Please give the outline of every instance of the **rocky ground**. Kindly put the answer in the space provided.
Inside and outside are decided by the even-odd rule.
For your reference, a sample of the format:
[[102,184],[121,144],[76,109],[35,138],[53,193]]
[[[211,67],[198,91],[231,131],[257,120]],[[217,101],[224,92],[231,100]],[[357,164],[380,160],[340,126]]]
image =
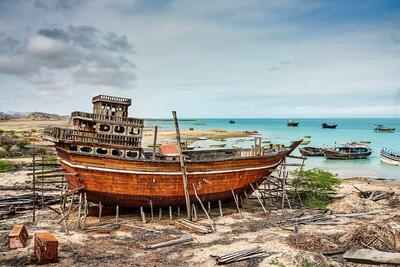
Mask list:
[[[68,218],[69,234],[64,234],[62,225],[56,223],[61,217],[51,209],[38,210],[36,223],[32,223],[32,211],[24,211],[0,220],[0,237],[2,245],[0,249],[0,266],[35,265],[37,261],[33,255],[33,241],[31,237],[26,248],[10,250],[5,246],[7,234],[14,223],[22,223],[26,225],[30,236],[39,231],[52,232],[59,241],[59,262],[53,266],[120,266],[124,265],[145,266],[215,266],[217,261],[209,255],[243,248],[256,243],[268,253],[267,257],[243,261],[231,264],[231,266],[364,266],[346,262],[342,256],[344,251],[352,247],[362,248],[374,237],[378,236],[383,242],[378,240],[371,243],[369,247],[385,251],[393,251],[393,231],[397,231],[395,237],[399,238],[400,215],[400,191],[398,182],[355,178],[344,180],[327,210],[287,209],[283,210],[274,210],[265,214],[256,199],[250,199],[238,214],[233,203],[224,203],[224,217],[220,217],[218,207],[212,207],[211,217],[215,222],[216,232],[208,234],[199,234],[181,227],[174,221],[170,219],[165,209],[160,220],[157,209],[154,219],[144,225],[138,211],[125,214],[122,210],[116,226],[114,215],[103,216],[101,223],[97,216],[89,216],[85,226],[89,228],[108,223],[108,227],[91,231],[78,230],[76,211]],[[147,245],[191,234],[194,240],[192,243],[153,250],[146,249]],[[0,174],[0,186],[29,184],[30,180],[24,171],[14,173]],[[375,201],[362,197],[354,186],[363,191],[369,190],[394,193],[383,199]],[[7,197],[23,193],[3,189],[2,195]],[[205,225],[209,224],[203,213],[199,210],[199,222]],[[307,217],[324,219],[304,221]],[[150,220],[150,212],[146,211],[147,220]],[[177,210],[174,210],[174,219],[177,217]],[[58,203],[52,208],[59,208]]]

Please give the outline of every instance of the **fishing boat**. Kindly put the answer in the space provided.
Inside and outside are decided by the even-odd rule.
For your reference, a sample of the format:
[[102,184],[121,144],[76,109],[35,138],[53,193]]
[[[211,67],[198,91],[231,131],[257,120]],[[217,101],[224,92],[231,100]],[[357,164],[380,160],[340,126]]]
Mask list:
[[374,131],[377,132],[395,132],[395,128],[393,128],[385,127],[384,125],[380,124],[374,126]]
[[233,149],[185,150],[177,146],[165,147],[161,145],[156,152],[152,149],[147,151],[142,148],[143,124],[143,119],[128,117],[128,107],[132,104],[130,99],[118,97],[100,95],[92,98],[93,108],[93,113],[82,112],[78,111],[72,112],[69,125],[65,127],[55,127],[45,129],[43,137],[47,140],[53,142],[60,160],[61,167],[66,171],[65,178],[71,190],[76,189],[81,193],[86,193],[88,200],[110,206],[119,205],[120,207],[183,206],[191,207],[190,203],[197,201],[196,194],[203,202],[212,202],[233,198],[232,192],[239,195],[252,192],[252,185],[259,184],[299,145],[301,141],[293,142],[290,147],[281,146],[272,150],[256,149]]
[[392,165],[400,166],[400,151],[398,151],[391,149],[387,148],[383,148],[380,153],[381,159],[381,161]]
[[321,149],[324,155],[327,159],[340,159],[344,160],[351,159],[361,159],[369,157],[372,153],[372,149],[366,145],[353,143],[346,143],[344,144],[329,148],[323,148]]
[[233,120],[229,120],[230,125],[231,124],[235,124],[235,121]]
[[287,126],[292,127],[298,127],[299,126],[299,122],[291,120],[290,119],[287,123]]
[[322,123],[322,128],[327,129],[335,129],[337,126],[337,124],[334,124]]
[[299,150],[302,156],[324,156],[324,155],[321,148],[313,147],[301,147],[303,148],[299,148]]

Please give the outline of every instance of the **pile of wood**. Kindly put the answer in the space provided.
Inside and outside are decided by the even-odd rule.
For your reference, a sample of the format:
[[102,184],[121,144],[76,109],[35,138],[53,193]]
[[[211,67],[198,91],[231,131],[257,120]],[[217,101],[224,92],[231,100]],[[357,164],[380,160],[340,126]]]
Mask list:
[[365,198],[369,200],[376,201],[388,198],[394,195],[394,192],[378,191],[380,190],[374,191],[363,191],[356,187],[353,187],[359,191],[359,193],[360,197]]
[[205,234],[212,233],[213,231],[213,230],[210,225],[205,225],[195,222],[185,219],[178,219],[174,221],[179,225],[184,227],[188,229],[198,233]]
[[[33,194],[24,194],[18,196],[5,198],[1,198],[0,201],[0,209],[7,209],[12,206],[17,208],[19,210],[25,210],[32,209],[33,207]],[[45,205],[49,205],[57,203],[61,200],[59,195],[44,195],[43,198],[43,204]],[[42,200],[42,196],[38,194],[35,194],[36,202],[36,206],[40,201],[40,205]]]
[[231,263],[248,259],[254,258],[265,257],[271,255],[264,251],[257,245],[253,245],[244,249],[228,252],[221,254],[217,255],[219,254],[211,255],[211,256],[216,258],[217,264],[224,264]]
[[180,244],[189,243],[193,241],[193,240],[192,236],[188,235],[189,236],[184,236],[180,238],[163,242],[158,243],[147,246],[147,249],[156,249],[165,247],[172,246]]

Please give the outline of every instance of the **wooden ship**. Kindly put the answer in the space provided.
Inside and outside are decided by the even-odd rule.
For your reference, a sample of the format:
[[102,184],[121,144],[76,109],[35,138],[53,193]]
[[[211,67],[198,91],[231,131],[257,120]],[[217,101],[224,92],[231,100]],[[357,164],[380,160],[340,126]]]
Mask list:
[[[196,193],[202,201],[211,202],[233,198],[233,194],[250,194],[253,187],[262,182],[299,144],[301,140],[293,143],[288,147],[280,146],[269,149],[265,149],[260,146],[250,149],[237,149],[183,150],[181,146],[169,147],[159,147],[149,151],[144,150],[141,145],[142,141],[144,123],[143,119],[128,117],[128,108],[131,104],[131,99],[103,95],[99,95],[92,98],[93,108],[93,113],[79,112],[72,112],[69,125],[65,128],[56,127],[46,129],[44,133],[44,139],[54,142],[61,165],[66,172],[65,178],[68,182],[70,189],[77,189],[87,194],[87,199],[93,202],[100,202],[104,205],[127,207],[170,206],[178,206],[182,205],[190,208],[190,202],[197,201]],[[180,137],[176,144],[181,144]]]
[[303,148],[299,148],[299,150],[302,156],[324,156],[324,155],[321,148],[315,147],[301,147]]
[[337,128],[337,124],[333,124],[325,123],[326,122],[322,123],[322,128],[327,129],[335,129]]
[[368,146],[363,144],[353,143],[347,143],[345,144],[339,145],[335,147],[329,148],[323,148],[321,149],[325,157],[328,159],[346,160],[353,159],[361,159],[368,158],[372,153],[372,149]]
[[287,126],[292,127],[298,127],[299,126],[299,122],[297,121],[296,121],[291,120],[287,121]]

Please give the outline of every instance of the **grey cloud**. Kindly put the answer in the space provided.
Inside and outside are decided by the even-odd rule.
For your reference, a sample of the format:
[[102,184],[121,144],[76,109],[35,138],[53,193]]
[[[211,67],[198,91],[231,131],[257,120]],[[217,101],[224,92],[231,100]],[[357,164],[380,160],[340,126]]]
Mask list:
[[0,53],[5,53],[10,52],[16,49],[20,42],[18,40],[3,33],[0,33]]
[[36,8],[41,9],[48,11],[54,11],[65,10],[73,8],[77,6],[83,2],[83,0],[36,0],[34,4],[35,9]]
[[69,41],[69,38],[67,33],[61,29],[42,29],[38,31],[38,34],[50,38],[67,42]]
[[69,80],[73,80],[87,84],[112,86],[119,87],[129,87],[137,78],[133,71],[135,65],[129,57],[133,51],[133,46],[128,40],[126,36],[120,36],[114,33],[109,33],[105,34],[93,27],[89,26],[71,26],[65,29],[55,28],[44,28],[37,31],[35,35],[29,37],[22,42],[16,39],[0,34],[0,52],[4,50],[6,52],[0,54],[0,73],[17,76],[26,81],[35,85],[56,85],[56,81],[50,77],[46,77],[48,73],[56,75],[62,73],[69,76]]
[[129,43],[127,38],[125,35],[121,36],[117,36],[115,33],[109,32],[108,35],[105,36],[104,39],[106,42],[104,46],[102,46],[106,49],[111,51],[132,52],[133,48],[132,44]]

